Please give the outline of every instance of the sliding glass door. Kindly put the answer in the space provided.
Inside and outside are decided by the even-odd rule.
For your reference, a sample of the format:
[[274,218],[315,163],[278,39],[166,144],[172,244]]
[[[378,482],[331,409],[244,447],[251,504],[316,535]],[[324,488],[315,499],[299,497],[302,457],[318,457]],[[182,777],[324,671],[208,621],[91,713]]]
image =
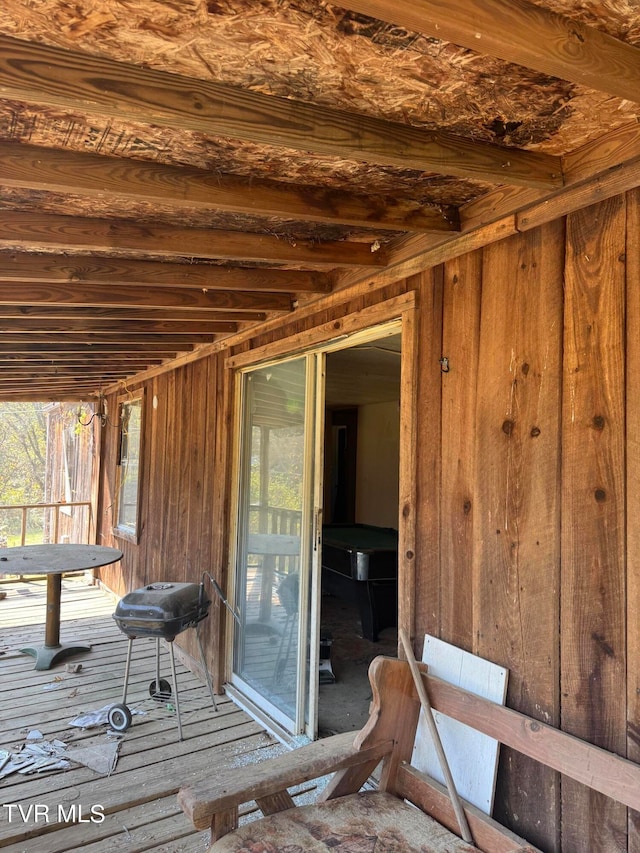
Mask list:
[[290,735],[315,735],[314,698],[318,682],[308,674],[318,672],[318,644],[309,638],[316,633],[315,614],[317,607],[314,578],[317,571],[316,510],[314,497],[317,493],[314,446],[319,416],[316,404],[317,356],[309,355],[242,373],[242,425],[236,557],[236,599],[242,619],[235,629],[232,685]]

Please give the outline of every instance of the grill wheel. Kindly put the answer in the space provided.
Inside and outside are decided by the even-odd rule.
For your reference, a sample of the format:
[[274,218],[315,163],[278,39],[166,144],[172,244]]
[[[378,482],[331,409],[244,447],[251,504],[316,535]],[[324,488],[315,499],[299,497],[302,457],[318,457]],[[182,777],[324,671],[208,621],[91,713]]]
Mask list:
[[149,693],[150,697],[158,701],[166,701],[171,697],[172,691],[170,683],[166,679],[161,679],[157,682],[154,678],[149,685]]
[[115,704],[110,709],[107,716],[110,727],[117,732],[124,732],[129,728],[132,722],[132,716],[128,707],[123,704]]

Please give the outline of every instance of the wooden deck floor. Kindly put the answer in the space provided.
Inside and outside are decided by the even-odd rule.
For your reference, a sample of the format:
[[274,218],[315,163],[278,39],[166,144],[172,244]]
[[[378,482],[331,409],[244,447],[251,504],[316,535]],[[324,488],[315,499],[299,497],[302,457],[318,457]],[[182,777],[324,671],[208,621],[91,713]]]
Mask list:
[[[132,726],[122,735],[117,764],[111,775],[103,775],[82,765],[39,775],[12,774],[0,779],[0,847],[10,853],[104,853],[111,851],[171,853],[206,851],[209,833],[196,833],[175,803],[178,787],[227,766],[257,762],[284,749],[272,736],[225,697],[217,697],[219,711],[215,714],[206,687],[178,663],[178,672],[184,740],[179,743],[174,713],[148,697],[149,684],[155,673],[155,641],[141,638],[135,641],[127,704],[145,714],[134,714]],[[103,591],[72,575],[63,580],[61,640],[82,639],[92,643],[92,651],[71,657],[66,663],[83,663],[79,673],[70,673],[63,662],[48,671],[35,672],[33,659],[17,650],[32,643],[41,644],[44,634],[45,582],[33,581],[0,584],[7,597],[0,601],[0,749],[18,751],[30,731],[39,730],[47,741],[57,738],[72,747],[103,747],[113,741],[107,726],[83,730],[69,724],[76,716],[121,700],[127,641],[112,619],[115,602]],[[161,654],[164,677],[168,671],[167,654]]]

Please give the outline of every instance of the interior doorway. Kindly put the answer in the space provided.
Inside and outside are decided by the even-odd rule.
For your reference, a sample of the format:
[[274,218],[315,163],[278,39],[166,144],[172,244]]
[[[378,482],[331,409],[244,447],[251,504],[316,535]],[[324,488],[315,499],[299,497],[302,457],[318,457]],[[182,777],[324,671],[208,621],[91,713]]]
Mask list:
[[[367,675],[369,663],[378,654],[397,656],[397,539],[399,494],[401,333],[328,353],[325,368],[325,399],[323,529],[320,612],[321,652],[318,710],[318,732],[320,736],[359,729],[367,719],[371,695]],[[379,564],[356,568],[357,554],[346,565],[339,545],[345,548],[361,546],[363,561],[377,559]]]

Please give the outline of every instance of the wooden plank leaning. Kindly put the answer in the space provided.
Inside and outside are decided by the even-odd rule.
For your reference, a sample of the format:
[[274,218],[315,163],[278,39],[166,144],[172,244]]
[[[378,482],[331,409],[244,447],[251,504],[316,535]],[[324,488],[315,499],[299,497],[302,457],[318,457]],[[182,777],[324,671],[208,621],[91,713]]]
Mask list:
[[456,815],[463,840],[469,843],[473,843],[473,838],[458,794],[455,785],[433,716],[430,702],[420,674],[410,641],[405,631],[401,629],[399,634],[424,713],[427,726],[433,741],[454,810]]

